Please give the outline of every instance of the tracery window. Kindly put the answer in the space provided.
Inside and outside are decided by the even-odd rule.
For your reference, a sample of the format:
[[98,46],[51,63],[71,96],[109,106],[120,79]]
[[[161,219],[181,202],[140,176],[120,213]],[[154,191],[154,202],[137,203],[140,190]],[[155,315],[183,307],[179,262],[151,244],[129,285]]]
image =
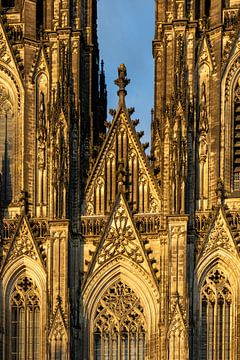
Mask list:
[[145,360],[146,342],[146,327],[143,307],[142,306],[140,300],[133,291],[125,284],[120,281],[118,281],[108,290],[99,302],[95,316],[94,323],[94,360]]
[[11,360],[38,360],[41,358],[40,349],[40,298],[38,290],[32,279],[25,276],[23,276],[16,283],[11,294],[11,300],[10,307],[11,305],[10,318],[10,338],[11,336],[10,348]]
[[236,191],[240,191],[240,86],[239,81],[235,88],[234,101],[234,128],[233,133],[234,131],[233,137],[234,141],[233,148],[233,189]]
[[232,316],[232,295],[229,282],[227,278],[223,272],[217,269],[211,271],[204,282],[201,291],[201,360],[230,360],[231,356],[230,349],[232,336],[231,332],[232,326],[231,320]]

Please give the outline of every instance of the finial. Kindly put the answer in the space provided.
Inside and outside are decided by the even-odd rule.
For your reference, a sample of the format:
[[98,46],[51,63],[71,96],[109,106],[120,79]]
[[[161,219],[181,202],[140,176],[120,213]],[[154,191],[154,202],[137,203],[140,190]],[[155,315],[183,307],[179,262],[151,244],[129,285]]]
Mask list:
[[119,87],[118,93],[117,93],[119,97],[119,105],[124,105],[125,107],[125,96],[127,95],[126,86],[130,83],[130,79],[126,78],[127,74],[126,66],[123,64],[121,64],[118,69],[118,79],[115,80],[115,84]]

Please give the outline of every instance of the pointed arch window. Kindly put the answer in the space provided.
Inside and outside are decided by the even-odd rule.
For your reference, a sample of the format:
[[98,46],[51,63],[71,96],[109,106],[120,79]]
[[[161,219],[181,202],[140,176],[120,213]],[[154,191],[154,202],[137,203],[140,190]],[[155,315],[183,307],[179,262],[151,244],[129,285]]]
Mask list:
[[201,353],[200,360],[214,360],[216,359],[221,360],[230,360],[231,358],[230,346],[232,337],[231,331],[232,327],[232,295],[229,282],[227,278],[223,272],[217,269],[211,271],[204,282],[201,291],[201,339],[200,344],[201,348],[200,351]]
[[108,290],[99,302],[95,316],[94,323],[94,360],[141,360],[145,359],[146,343],[146,329],[144,311],[139,298],[136,295],[128,286],[120,281],[118,281]]
[[32,279],[24,276],[18,280],[13,289],[11,294],[10,303],[10,348],[11,360],[38,360],[41,358],[40,349],[40,298],[38,290]]

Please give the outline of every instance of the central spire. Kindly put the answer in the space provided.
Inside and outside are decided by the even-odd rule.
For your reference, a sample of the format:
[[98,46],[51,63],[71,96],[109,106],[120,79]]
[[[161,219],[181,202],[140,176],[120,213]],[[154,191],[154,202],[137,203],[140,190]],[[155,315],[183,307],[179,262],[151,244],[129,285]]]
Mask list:
[[127,70],[125,65],[121,63],[118,69],[118,80],[117,78],[114,82],[119,88],[118,93],[117,93],[119,97],[119,106],[125,106],[125,96],[127,95],[126,86],[130,83],[130,79],[127,78]]

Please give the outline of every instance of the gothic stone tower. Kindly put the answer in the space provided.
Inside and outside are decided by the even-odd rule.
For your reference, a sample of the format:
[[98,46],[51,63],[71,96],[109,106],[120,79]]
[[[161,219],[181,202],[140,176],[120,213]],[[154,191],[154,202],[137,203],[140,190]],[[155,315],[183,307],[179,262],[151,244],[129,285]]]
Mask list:
[[239,276],[240,272],[239,246],[240,210],[240,34],[240,0],[156,0],[156,25],[153,52],[155,60],[155,102],[152,123],[152,148],[150,158],[145,153],[146,144],[139,142],[143,132],[135,130],[139,120],[132,119],[134,108],[127,108],[125,101],[129,81],[124,64],[119,67],[117,81],[119,101],[117,110],[111,110],[112,123],[105,121],[106,95],[103,69],[98,77],[98,49],[96,29],[96,1],[2,0],[0,22],[0,85],[1,225],[0,260],[0,357],[5,360],[32,359],[168,360],[240,360]]
[[158,0],[156,8],[155,39],[153,45],[153,50],[155,61],[155,111],[152,127],[152,163],[157,180],[161,190],[161,217],[163,244],[160,251],[161,269],[160,353],[161,359],[240,359],[239,294],[240,259],[239,254],[240,169],[239,116],[240,53],[239,49],[240,1],[236,0],[221,1],[217,0],[196,1],[192,0]]
[[[91,0],[85,1],[61,0],[1,0],[0,29],[0,122],[1,220],[0,267],[0,359],[70,359],[72,332],[77,338],[77,328],[78,320],[75,295],[75,284],[79,284],[78,263],[74,262],[78,256],[79,244],[74,237],[79,231],[79,217],[82,192],[89,160],[94,154],[94,149],[98,144],[98,135],[103,129],[103,120],[105,113],[106,96],[103,71],[101,75],[101,89],[98,80],[98,48],[96,30],[96,2]],[[70,317],[70,311],[77,316]]]

